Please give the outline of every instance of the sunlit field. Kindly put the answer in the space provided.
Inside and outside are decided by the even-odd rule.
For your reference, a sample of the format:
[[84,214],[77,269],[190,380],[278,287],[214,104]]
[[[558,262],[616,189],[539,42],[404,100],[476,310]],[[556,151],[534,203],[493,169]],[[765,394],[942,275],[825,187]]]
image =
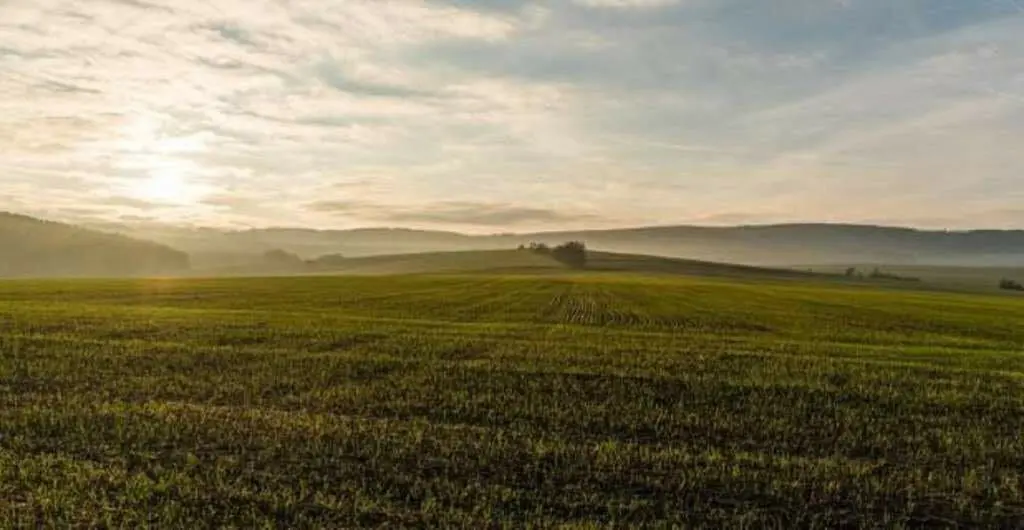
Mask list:
[[343,528],[360,526],[513,527],[899,528],[1016,527],[1024,518],[1024,299],[896,291],[800,282],[759,283],[604,274],[542,277],[486,276],[0,282],[0,523],[13,527],[123,527]]

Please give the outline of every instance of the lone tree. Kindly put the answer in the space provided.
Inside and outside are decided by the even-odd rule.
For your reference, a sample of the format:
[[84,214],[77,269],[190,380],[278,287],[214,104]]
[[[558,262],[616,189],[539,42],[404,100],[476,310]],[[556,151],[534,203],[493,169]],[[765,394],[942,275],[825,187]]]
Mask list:
[[587,263],[587,251],[585,243],[578,241],[571,241],[555,247],[551,251],[553,257],[557,260],[571,267],[581,269],[586,267]]

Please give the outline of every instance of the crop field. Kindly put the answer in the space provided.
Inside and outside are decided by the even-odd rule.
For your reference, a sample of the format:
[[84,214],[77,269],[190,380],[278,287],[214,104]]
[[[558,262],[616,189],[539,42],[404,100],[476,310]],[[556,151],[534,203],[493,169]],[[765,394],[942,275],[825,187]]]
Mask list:
[[1022,527],[1024,514],[1024,298],[882,290],[807,282],[759,282],[610,274],[547,276],[482,275],[236,279],[24,281],[0,283],[0,527],[203,528],[500,527],[887,528]]

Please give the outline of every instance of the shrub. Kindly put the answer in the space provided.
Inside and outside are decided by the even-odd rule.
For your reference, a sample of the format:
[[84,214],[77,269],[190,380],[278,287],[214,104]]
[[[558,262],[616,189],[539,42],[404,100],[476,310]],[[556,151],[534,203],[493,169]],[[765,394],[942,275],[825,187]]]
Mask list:
[[1004,279],[1000,281],[999,287],[1005,290],[1024,291],[1024,285],[1017,281],[1009,279]]
[[558,246],[552,250],[552,254],[555,259],[573,268],[585,268],[587,263],[587,253],[586,246],[583,242],[577,241],[571,241]]

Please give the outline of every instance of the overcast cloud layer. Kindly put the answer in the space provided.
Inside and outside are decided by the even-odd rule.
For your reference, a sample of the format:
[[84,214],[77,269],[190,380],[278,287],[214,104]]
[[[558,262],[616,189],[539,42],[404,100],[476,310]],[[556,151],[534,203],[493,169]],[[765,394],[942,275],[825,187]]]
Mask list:
[[536,2],[512,0],[3,0],[0,11],[0,208],[71,220],[143,220],[225,226],[301,225],[319,227],[390,225],[485,231],[688,223],[710,224],[809,221],[898,223],[930,227],[1024,227],[1024,3],[1017,0],[590,0]]

